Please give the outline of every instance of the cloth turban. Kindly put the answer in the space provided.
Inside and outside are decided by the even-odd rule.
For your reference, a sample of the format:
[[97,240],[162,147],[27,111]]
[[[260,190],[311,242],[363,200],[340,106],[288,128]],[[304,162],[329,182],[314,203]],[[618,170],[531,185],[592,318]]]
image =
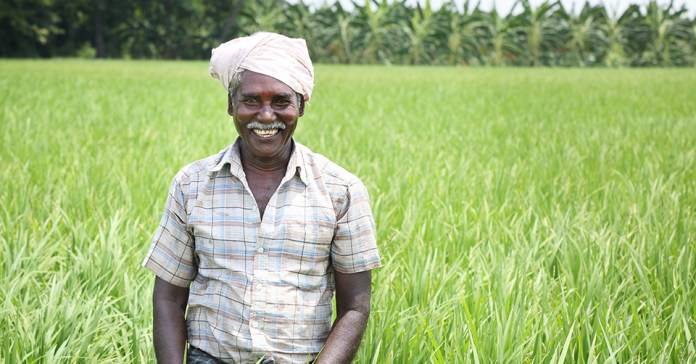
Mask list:
[[240,72],[247,70],[266,75],[274,78],[284,83],[296,92],[302,95],[305,101],[309,101],[312,92],[314,81],[314,71],[305,40],[300,38],[290,38],[280,34],[265,32],[259,32],[245,37],[240,37],[221,44],[212,50],[209,71],[212,77],[220,81],[223,87],[229,91],[234,85]]

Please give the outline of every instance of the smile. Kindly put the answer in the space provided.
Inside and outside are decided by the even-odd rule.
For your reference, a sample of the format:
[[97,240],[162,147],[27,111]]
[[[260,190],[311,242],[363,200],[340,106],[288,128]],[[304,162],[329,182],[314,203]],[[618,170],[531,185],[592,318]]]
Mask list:
[[255,135],[261,138],[270,138],[276,135],[281,130],[286,128],[285,124],[279,121],[275,121],[270,124],[264,124],[257,121],[251,121],[247,126]]
[[262,138],[269,138],[275,135],[279,132],[279,129],[275,128],[271,129],[252,129],[252,132],[256,135]]

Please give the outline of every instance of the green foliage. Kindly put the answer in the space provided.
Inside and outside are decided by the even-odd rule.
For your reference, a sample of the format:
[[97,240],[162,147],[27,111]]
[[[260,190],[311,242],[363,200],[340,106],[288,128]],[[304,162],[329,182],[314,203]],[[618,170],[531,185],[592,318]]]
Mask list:
[[[498,69],[482,68],[318,65],[315,94],[298,126],[295,138],[360,176],[370,191],[384,267],[374,272],[373,309],[356,363],[696,363],[696,102],[696,73],[682,69]],[[214,153],[235,140],[234,128],[226,113],[226,95],[208,75],[206,62],[0,61],[0,69],[0,253],[0,363],[152,362],[151,325],[152,274],[140,267],[159,219],[171,177],[185,164]]]
[[465,0],[462,7],[452,0],[435,9],[429,1],[379,0],[354,1],[349,11],[336,2],[311,7],[303,1],[267,0],[252,1],[232,0],[211,0],[125,1],[105,0],[86,1],[12,0],[0,4],[0,56],[18,57],[85,56],[89,42],[97,57],[188,59],[208,59],[211,48],[229,39],[262,30],[278,32],[306,39],[313,59],[322,63],[490,65],[552,66],[693,66],[696,60],[696,19],[689,19],[686,7],[677,9],[670,4],[660,5],[654,0],[643,6],[631,5],[621,14],[609,12],[605,6],[585,3],[577,13],[574,9],[565,9],[559,0],[546,0],[535,7],[527,0],[517,0],[507,14],[499,14],[496,10],[484,11],[470,0]]

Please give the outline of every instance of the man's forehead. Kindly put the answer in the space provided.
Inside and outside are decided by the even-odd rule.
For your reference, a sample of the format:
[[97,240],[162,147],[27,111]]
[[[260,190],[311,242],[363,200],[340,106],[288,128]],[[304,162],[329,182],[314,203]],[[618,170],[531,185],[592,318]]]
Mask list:
[[288,95],[292,96],[295,92],[285,83],[270,76],[250,71],[245,71],[240,80],[240,85],[239,90],[241,94],[255,94],[270,93],[278,95]]

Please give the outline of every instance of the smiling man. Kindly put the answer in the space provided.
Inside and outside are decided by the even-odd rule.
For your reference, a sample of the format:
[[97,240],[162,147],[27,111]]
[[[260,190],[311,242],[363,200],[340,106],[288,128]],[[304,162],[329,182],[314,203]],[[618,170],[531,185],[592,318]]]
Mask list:
[[[375,227],[366,189],[358,178],[293,139],[293,134],[313,89],[313,67],[304,41],[272,33],[258,33],[227,42],[214,49],[210,64],[210,72],[228,92],[228,113],[233,117],[238,136],[236,142],[218,153],[184,167],[175,177],[170,189],[163,217],[143,265],[155,273],[153,326],[156,355],[160,363],[181,363],[188,342],[187,363],[305,363],[346,363],[351,361],[359,345],[370,311],[371,269],[381,266],[375,240]],[[333,291],[336,297],[336,320],[331,323]]]

